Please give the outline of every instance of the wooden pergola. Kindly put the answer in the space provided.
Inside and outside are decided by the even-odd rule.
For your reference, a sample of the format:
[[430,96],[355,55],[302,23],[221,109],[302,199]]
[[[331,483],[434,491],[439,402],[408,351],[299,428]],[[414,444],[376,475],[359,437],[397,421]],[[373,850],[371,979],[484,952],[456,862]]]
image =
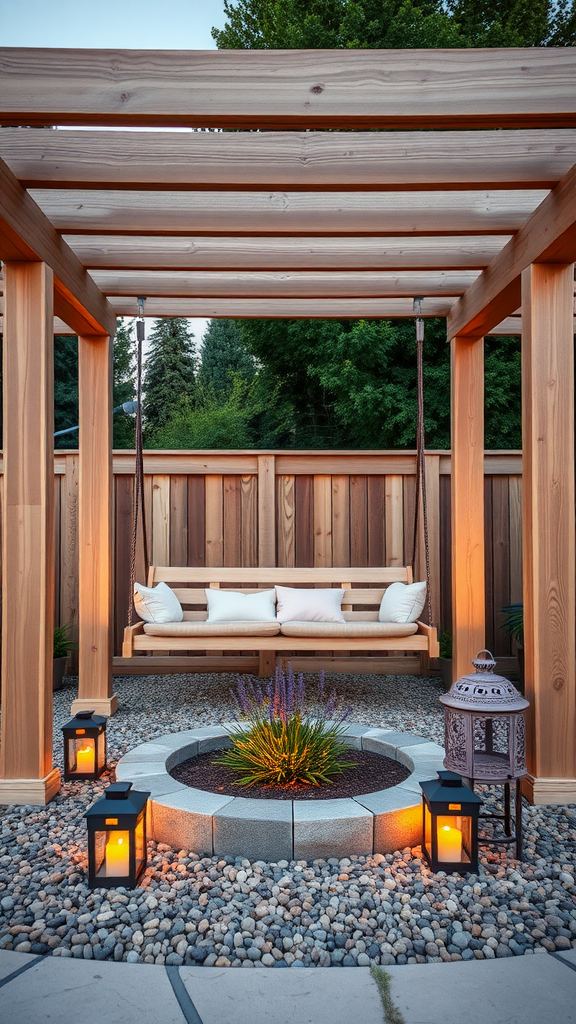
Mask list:
[[[4,263],[4,439],[1,803],[43,804],[57,792],[61,779],[52,762],[53,490],[53,334],[69,331],[79,337],[80,468],[79,539],[79,696],[72,706],[112,714],[111,633],[112,588],[111,343],[118,315],[136,315],[136,296],[145,295],[148,316],[352,318],[413,316],[412,297],[423,295],[423,316],[446,316],[452,356],[452,502],[454,675],[461,676],[484,643],[483,336],[521,333],[523,377],[523,564],[527,694],[531,702],[527,795],[537,803],[576,801],[574,362],[574,261],[576,257],[576,49],[216,52],[0,49],[0,257]],[[176,127],[236,130],[175,133]],[[71,130],[31,131],[55,125]]]

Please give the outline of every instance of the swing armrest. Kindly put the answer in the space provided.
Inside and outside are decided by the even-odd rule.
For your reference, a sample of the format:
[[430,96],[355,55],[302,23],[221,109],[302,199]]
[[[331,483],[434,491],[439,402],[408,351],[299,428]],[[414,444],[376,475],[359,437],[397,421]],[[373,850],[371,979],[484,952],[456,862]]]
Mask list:
[[137,623],[126,627],[124,631],[122,650],[122,657],[127,658],[131,658],[133,655],[133,640],[136,635],[143,633],[144,621],[140,621]]
[[429,648],[428,657],[435,658],[439,657],[439,644],[437,636],[437,628],[421,621],[417,621],[418,633],[426,635],[428,639]]

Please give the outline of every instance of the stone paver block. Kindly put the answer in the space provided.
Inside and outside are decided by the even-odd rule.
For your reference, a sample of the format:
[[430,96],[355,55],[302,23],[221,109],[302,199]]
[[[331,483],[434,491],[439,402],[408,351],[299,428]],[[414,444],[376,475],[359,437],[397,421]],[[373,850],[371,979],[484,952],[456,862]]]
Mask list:
[[183,849],[200,854],[213,854],[212,818],[214,814],[228,803],[232,802],[234,798],[182,786],[179,792],[167,795],[149,804],[148,827],[150,838],[166,843],[178,850]]
[[347,746],[359,749],[363,747],[362,738],[367,732],[371,731],[369,726],[364,726],[357,723],[350,723],[345,725],[345,731],[344,736]]
[[134,777],[125,772],[121,781],[134,781],[133,789],[137,791],[149,791],[151,799],[166,795],[187,789],[182,784],[173,779],[167,773],[155,775],[149,775]]
[[417,846],[422,843],[422,808],[420,802],[407,803],[404,808],[392,812],[374,815],[374,853],[392,853],[403,850],[404,848]]
[[198,754],[206,753],[214,749],[232,746],[231,741],[227,730],[237,728],[237,723],[225,723],[214,726],[200,727],[189,731],[188,735],[190,740],[198,740]]
[[336,799],[330,800],[294,801],[294,860],[313,860],[317,858],[344,857],[351,854],[362,855],[369,855],[373,848],[373,815],[352,799]]
[[386,732],[385,741],[390,744],[402,749],[415,745],[420,745],[424,742],[422,737],[414,734],[391,731]]
[[420,801],[414,799],[414,793],[407,790],[401,790],[396,786],[383,790],[358,796],[353,798],[358,803],[376,815],[381,814],[388,814],[414,805]]
[[7,977],[11,974],[19,970],[35,959],[35,954],[17,953],[10,951],[0,949],[0,981]]
[[396,746],[388,741],[389,733],[383,729],[370,729],[361,737],[362,749],[371,752],[396,760]]
[[166,774],[166,765],[165,760],[148,762],[136,761],[126,761],[121,758],[116,767],[116,777],[118,781],[135,780],[145,776],[158,776]]
[[260,800],[239,797],[233,799],[213,815],[213,846],[214,854],[220,856],[229,855],[246,857],[251,860],[263,860],[274,862],[281,860],[291,860],[293,856],[292,819],[292,801],[272,800]]

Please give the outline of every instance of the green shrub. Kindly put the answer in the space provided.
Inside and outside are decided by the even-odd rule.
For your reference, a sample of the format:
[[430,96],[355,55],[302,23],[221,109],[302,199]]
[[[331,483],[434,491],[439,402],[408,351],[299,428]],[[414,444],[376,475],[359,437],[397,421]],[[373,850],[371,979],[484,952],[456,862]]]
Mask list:
[[53,659],[69,656],[70,652],[76,649],[76,645],[70,635],[71,625],[72,624],[68,623],[61,626],[55,627],[53,637]]
[[231,769],[238,777],[234,784],[244,786],[289,786],[301,784],[318,785],[331,784],[333,778],[355,764],[344,760],[346,750],[344,721],[348,712],[337,713],[335,694],[324,699],[324,679],[321,673],[316,700],[308,707],[302,674],[296,679],[290,669],[287,674],[278,669],[263,692],[261,686],[239,680],[237,694],[233,694],[239,711],[238,728],[230,732],[233,747],[221,753],[213,762]]

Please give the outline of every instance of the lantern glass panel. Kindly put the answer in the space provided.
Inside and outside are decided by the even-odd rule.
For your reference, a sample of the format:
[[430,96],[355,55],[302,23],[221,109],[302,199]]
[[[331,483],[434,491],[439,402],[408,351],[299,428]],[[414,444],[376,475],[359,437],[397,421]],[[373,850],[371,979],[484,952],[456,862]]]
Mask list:
[[100,773],[106,768],[106,734],[104,730],[97,736],[97,760],[98,772]]
[[78,734],[68,740],[69,774],[79,774],[94,773],[96,770],[96,740],[93,738]]
[[99,831],[95,832],[96,878],[128,878],[130,871],[130,835],[129,830],[113,830],[111,831]]
[[142,867],[144,866],[146,857],[145,840],[145,817],[143,814],[137,822],[134,835],[135,847],[135,864],[136,875],[137,877]]
[[471,818],[466,816],[440,815],[436,818],[437,850],[437,861],[447,863],[471,863],[471,848],[472,826]]

